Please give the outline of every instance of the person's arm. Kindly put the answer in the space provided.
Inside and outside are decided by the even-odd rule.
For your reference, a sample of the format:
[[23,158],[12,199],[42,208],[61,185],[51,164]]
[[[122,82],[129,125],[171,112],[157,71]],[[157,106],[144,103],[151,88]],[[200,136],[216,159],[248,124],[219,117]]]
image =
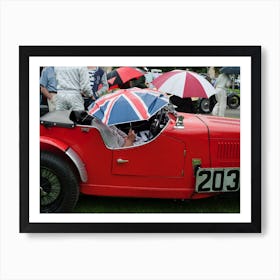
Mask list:
[[115,126],[111,126],[110,129],[111,132],[113,137],[116,137],[116,140],[118,144],[118,147],[127,147],[132,146],[136,138],[136,135],[132,129],[129,130],[128,134],[124,133],[123,131],[119,129]]
[[44,68],[41,74],[40,81],[40,90],[43,95],[48,99],[50,100],[52,99],[52,95],[49,92],[47,88],[49,80],[48,82],[48,79],[47,68]]
[[226,83],[226,87],[228,88],[232,85],[232,81],[228,76],[228,79]]
[[97,95],[100,96],[104,94],[108,91],[109,87],[107,80],[107,77],[105,72],[102,76],[101,80],[102,88],[101,86],[100,90],[97,91]]
[[40,88],[41,92],[47,99],[51,100],[52,98],[52,94],[50,93],[49,92],[45,87],[41,85]]
[[86,67],[81,67],[80,70],[80,86],[82,94],[83,94],[87,97],[91,97],[94,101],[95,99],[93,95],[92,89],[90,85],[90,81],[88,71]]

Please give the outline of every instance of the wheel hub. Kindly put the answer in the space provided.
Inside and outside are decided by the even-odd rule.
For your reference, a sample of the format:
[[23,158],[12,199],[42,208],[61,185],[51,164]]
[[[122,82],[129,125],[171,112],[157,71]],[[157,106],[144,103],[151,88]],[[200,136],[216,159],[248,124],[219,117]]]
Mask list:
[[45,206],[50,204],[54,202],[59,196],[61,192],[61,187],[60,182],[57,176],[50,170],[46,168],[42,167],[41,168],[40,189],[40,195],[41,205]]
[[41,196],[44,195],[46,195],[51,192],[51,185],[47,178],[41,176],[40,187],[41,192]]

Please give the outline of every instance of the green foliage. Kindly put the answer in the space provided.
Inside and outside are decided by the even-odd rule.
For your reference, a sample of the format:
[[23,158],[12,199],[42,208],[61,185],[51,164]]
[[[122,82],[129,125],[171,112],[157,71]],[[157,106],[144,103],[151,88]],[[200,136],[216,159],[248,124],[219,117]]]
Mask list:
[[[192,71],[198,73],[204,73],[206,74],[208,70],[208,67],[190,67],[186,66],[182,67],[177,67],[171,66],[171,67],[153,66],[147,66],[150,72],[152,68],[153,69],[160,69],[163,71],[161,72],[166,72],[174,70],[187,70]],[[114,70],[120,67],[118,66],[114,66],[113,65],[112,70]],[[220,67],[215,67],[217,72],[218,72]]]
[[207,73],[207,67],[187,67],[189,66],[181,67],[169,67],[153,66],[149,66],[147,67],[149,70],[154,69],[160,69],[164,72],[166,72],[174,70],[187,70],[192,71],[198,73]]

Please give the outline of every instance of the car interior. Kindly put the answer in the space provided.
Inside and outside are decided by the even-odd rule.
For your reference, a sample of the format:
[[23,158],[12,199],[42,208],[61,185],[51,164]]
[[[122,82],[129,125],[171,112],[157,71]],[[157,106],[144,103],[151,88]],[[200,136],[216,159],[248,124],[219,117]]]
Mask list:
[[[107,146],[111,146],[110,141],[108,134],[105,129],[106,125],[101,125],[101,122],[96,121],[93,116],[89,115],[87,111],[70,111],[56,111],[45,114],[41,116],[40,121],[44,126],[73,127],[77,125],[93,126],[97,128],[101,133],[105,143]],[[130,128],[133,129],[137,136],[144,136],[145,141],[143,142],[148,142],[155,138],[160,132],[168,123],[169,119],[166,108],[163,108],[148,120],[139,121],[130,123],[126,123],[115,126],[127,134]]]

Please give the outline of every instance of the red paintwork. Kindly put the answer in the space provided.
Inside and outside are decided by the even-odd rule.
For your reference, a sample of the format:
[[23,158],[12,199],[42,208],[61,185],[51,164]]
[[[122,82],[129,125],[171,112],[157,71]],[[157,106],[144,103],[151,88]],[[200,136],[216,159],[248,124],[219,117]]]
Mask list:
[[[184,118],[184,129],[175,128],[175,117],[169,113],[169,122],[160,134],[149,143],[144,145],[112,150],[106,147],[98,130],[89,126],[79,126],[72,128],[55,127],[47,128],[41,124],[40,128],[41,142],[41,150],[53,150],[57,149],[65,151],[69,146],[76,152],[84,163],[88,174],[88,182],[79,184],[81,193],[104,196],[152,197],[157,198],[198,198],[207,196],[210,194],[198,194],[194,193],[195,180],[192,159],[201,159],[201,167],[240,167],[240,161],[239,149],[240,135],[239,120],[233,119],[180,113]],[[120,158],[130,161],[120,165],[115,161]]]
[[41,149],[47,147],[51,147],[56,148],[64,152],[66,151],[69,146],[62,141],[58,139],[46,136],[41,135],[40,137],[40,141]]

